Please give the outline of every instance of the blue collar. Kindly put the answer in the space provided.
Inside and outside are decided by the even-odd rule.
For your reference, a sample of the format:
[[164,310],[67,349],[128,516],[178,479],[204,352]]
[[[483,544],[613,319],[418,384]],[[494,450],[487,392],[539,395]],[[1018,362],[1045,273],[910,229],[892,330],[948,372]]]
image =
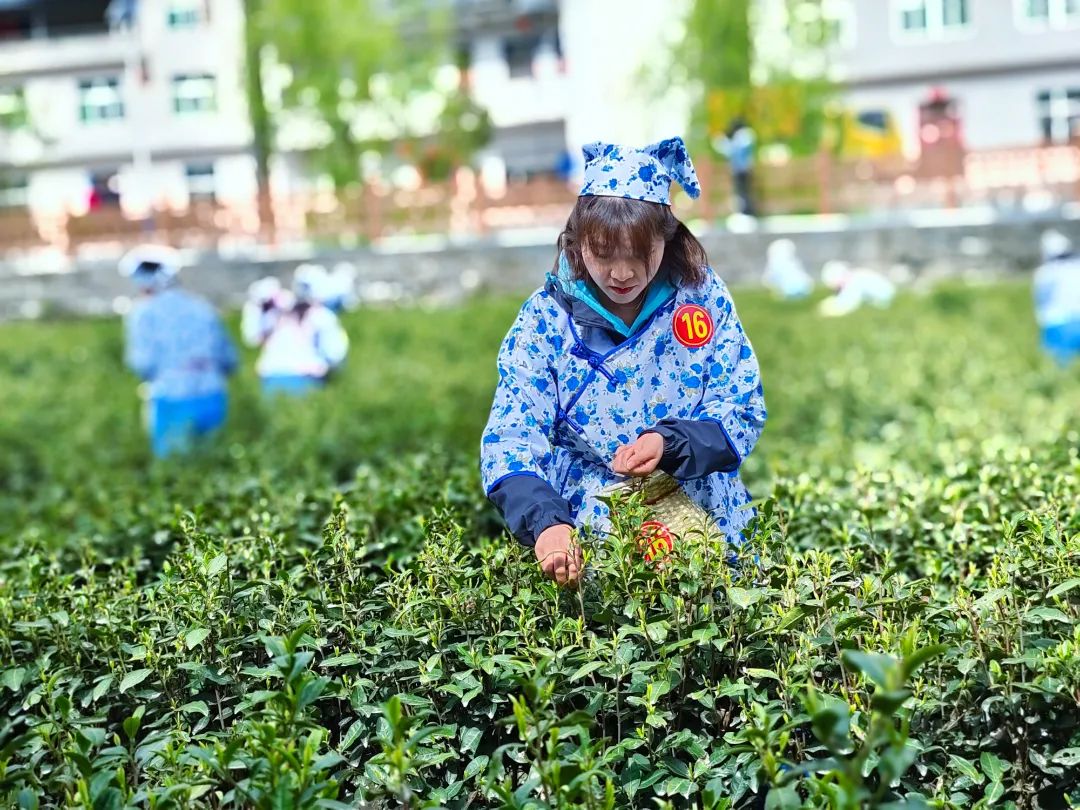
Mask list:
[[633,323],[628,325],[604,306],[589,287],[585,281],[572,278],[570,265],[564,253],[559,258],[559,271],[557,277],[549,275],[561,288],[564,292],[583,303],[607,322],[611,329],[625,338],[635,334],[651,317],[656,311],[668,301],[676,290],[666,278],[654,279],[645,292],[645,298],[641,310]]

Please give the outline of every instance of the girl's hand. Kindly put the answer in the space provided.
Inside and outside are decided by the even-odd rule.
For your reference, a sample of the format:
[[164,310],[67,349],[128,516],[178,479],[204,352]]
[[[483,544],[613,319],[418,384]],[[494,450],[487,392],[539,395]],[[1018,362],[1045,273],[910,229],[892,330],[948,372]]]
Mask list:
[[647,432],[640,435],[636,441],[630,444],[622,446],[616,451],[612,465],[612,469],[616,474],[641,477],[649,475],[657,468],[664,451],[664,440],[658,433]]
[[535,543],[534,552],[545,574],[562,586],[572,586],[576,584],[583,567],[583,561],[580,546],[574,541],[571,526],[559,524],[542,531]]

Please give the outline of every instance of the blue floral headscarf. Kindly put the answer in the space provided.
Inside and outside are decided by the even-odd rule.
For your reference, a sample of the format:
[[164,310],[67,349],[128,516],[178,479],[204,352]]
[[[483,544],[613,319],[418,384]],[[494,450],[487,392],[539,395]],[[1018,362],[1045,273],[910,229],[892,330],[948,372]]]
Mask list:
[[585,160],[585,181],[579,196],[612,196],[653,202],[670,205],[670,185],[672,181],[679,183],[692,199],[700,196],[700,187],[694,167],[682,138],[677,136],[640,148],[596,142],[585,145],[583,149]]

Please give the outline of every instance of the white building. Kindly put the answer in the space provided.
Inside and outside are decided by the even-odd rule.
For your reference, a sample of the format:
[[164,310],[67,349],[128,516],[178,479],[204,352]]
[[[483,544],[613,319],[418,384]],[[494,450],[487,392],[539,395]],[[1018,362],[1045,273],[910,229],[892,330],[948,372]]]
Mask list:
[[[667,55],[658,44],[657,30],[640,22],[657,14],[654,0],[457,0],[459,34],[469,55],[471,88],[477,102],[488,110],[495,128],[493,140],[482,156],[504,162],[511,178],[579,169],[581,144],[595,140],[644,143],[682,132],[687,121],[686,94],[677,90],[664,94],[659,102],[642,85],[643,71],[655,63],[666,63]],[[664,0],[673,35],[677,35],[687,0]]]
[[[38,214],[82,213],[93,202],[107,205],[119,199],[135,215],[152,205],[184,209],[194,196],[247,206],[254,196],[255,179],[243,84],[243,0],[141,0],[138,28],[110,31],[105,21],[109,0],[0,0],[0,123],[27,119],[31,125],[0,131],[0,206],[29,204]],[[593,139],[643,143],[685,130],[689,110],[686,88],[649,89],[680,35],[687,0],[663,0],[665,26],[640,24],[656,16],[658,0],[454,0],[457,44],[469,67],[470,89],[494,122],[493,142],[478,157],[488,170],[518,178],[580,169],[580,145]],[[918,150],[918,105],[935,86],[958,99],[965,141],[974,150],[1080,138],[1080,0],[820,0],[837,44],[825,57],[831,76],[845,83],[848,104],[861,112],[889,111],[898,123],[908,152]],[[788,47],[787,0],[758,0],[758,58],[810,75],[823,70],[822,54]],[[275,188],[301,188],[302,153],[276,160]],[[302,150],[302,143],[284,142],[284,151]]]
[[[196,197],[249,206],[255,194],[254,160],[244,92],[242,0],[139,0],[136,26],[109,26],[105,19],[110,0],[0,0],[0,116],[24,117],[31,125],[0,131],[0,204],[28,204],[37,215],[83,214],[91,205],[118,205],[134,216],[153,206],[182,210]],[[467,62],[470,90],[494,123],[493,140],[477,159],[487,167],[514,179],[579,170],[581,143],[598,139],[643,143],[683,131],[686,119],[684,93],[667,93],[663,104],[651,103],[639,80],[644,60],[666,58],[652,28],[636,22],[655,12],[655,0],[454,0],[457,46]],[[291,122],[280,130],[284,155],[275,160],[274,188],[286,192],[309,186],[301,177],[306,129]],[[667,0],[675,34],[685,0]]]
[[37,214],[83,213],[92,205],[110,205],[119,194],[124,208],[135,215],[154,205],[184,209],[192,197],[250,198],[254,191],[254,171],[243,89],[241,0],[142,0],[137,27],[110,31],[106,22],[107,0],[0,0],[0,111],[23,108],[30,125],[0,135],[0,154],[7,202],[26,201]]
[[1080,0],[855,0],[856,9],[854,39],[843,58],[852,104],[886,106],[898,119],[907,145],[917,141],[918,105],[933,87],[939,87],[959,102],[965,142],[970,149],[983,149],[1065,142],[1080,137]]
[[[975,150],[1067,142],[1080,136],[1080,0],[813,0],[804,11],[813,15],[813,5],[823,9],[837,42],[828,54],[806,55],[794,66],[819,75],[823,68],[845,87],[846,102],[855,110],[870,113],[887,110],[898,124],[908,154],[919,151],[918,109],[936,87],[958,101],[964,143]],[[767,60],[791,62],[787,39],[788,23],[785,0],[758,0],[769,12],[759,15],[758,50]]]

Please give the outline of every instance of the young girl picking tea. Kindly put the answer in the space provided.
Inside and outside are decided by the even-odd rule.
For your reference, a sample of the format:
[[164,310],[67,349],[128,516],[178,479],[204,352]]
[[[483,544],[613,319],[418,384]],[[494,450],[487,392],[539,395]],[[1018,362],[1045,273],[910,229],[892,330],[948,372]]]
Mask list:
[[750,497],[737,471],[761,434],[766,416],[758,364],[724,283],[712,272],[702,245],[670,211],[669,188],[675,180],[695,199],[701,191],[682,138],[675,137],[640,149],[598,142],[585,147],[585,184],[558,242],[559,256],[546,284],[526,301],[503,343],[498,357],[499,381],[480,451],[484,489],[520,542],[533,547],[543,570],[560,584],[573,584],[583,565],[572,535],[573,526],[609,527],[604,489],[628,477],[647,476],[658,468],[672,475],[734,544],[743,541],[740,533],[750,518]]

